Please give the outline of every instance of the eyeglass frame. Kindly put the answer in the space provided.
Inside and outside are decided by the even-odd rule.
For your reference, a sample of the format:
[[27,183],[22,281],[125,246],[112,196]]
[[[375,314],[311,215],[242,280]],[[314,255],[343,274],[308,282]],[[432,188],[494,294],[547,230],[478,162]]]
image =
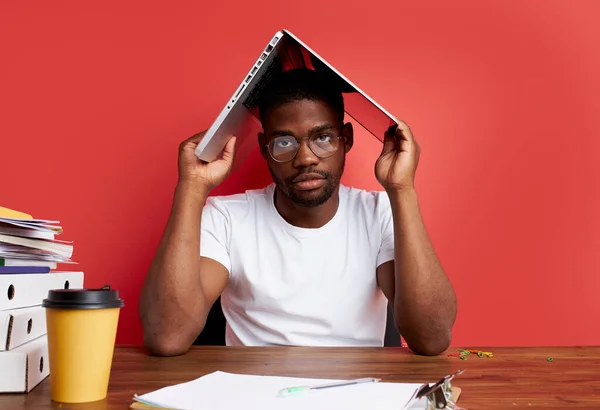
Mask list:
[[[283,163],[288,162],[294,160],[300,148],[301,141],[305,140],[309,141],[307,143],[308,147],[314,155],[320,158],[328,158],[334,155],[339,150],[339,146],[330,154],[332,155],[324,156],[318,155],[313,149],[311,145],[311,139],[314,135],[318,135],[324,131],[320,131],[311,136],[295,137],[292,135],[279,135],[270,140],[265,146],[271,158],[275,161],[279,163]],[[275,158],[270,148],[270,144],[278,138],[282,138],[283,137],[291,137],[297,141],[298,145],[294,154],[289,160],[282,161]],[[342,133],[336,133],[335,139],[339,140],[343,137]]]

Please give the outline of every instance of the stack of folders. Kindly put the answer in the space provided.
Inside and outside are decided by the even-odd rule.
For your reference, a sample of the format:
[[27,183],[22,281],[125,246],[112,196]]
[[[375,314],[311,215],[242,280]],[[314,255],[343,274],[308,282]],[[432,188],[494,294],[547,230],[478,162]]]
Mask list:
[[76,264],[72,261],[73,243],[55,239],[63,231],[58,221],[34,219],[31,215],[6,208],[0,206],[0,393],[28,393],[49,375],[49,365],[45,310],[41,305],[51,289],[69,288],[74,289],[83,288],[83,271],[62,271],[56,270],[58,264]]

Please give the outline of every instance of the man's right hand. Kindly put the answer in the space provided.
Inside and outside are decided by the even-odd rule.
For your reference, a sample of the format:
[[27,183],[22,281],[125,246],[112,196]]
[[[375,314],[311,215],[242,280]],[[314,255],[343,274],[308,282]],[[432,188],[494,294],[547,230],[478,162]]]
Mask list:
[[202,189],[209,191],[221,183],[228,177],[231,172],[235,155],[235,146],[236,138],[232,137],[227,143],[221,155],[218,159],[208,163],[199,159],[194,153],[197,146],[207,131],[202,132],[194,135],[180,144],[178,161],[179,179],[180,182],[192,183]]
[[162,238],[143,285],[139,305],[139,312],[144,331],[144,343],[153,354],[168,356],[182,354],[188,349],[203,329],[210,309],[227,284],[229,277],[228,270],[218,262],[200,255],[203,207],[211,189],[222,183],[231,172],[235,153],[235,138],[230,139],[218,159],[209,163],[204,162],[195,156],[194,151],[205,134],[203,131],[180,143],[178,163],[179,180],[173,196],[173,205]]

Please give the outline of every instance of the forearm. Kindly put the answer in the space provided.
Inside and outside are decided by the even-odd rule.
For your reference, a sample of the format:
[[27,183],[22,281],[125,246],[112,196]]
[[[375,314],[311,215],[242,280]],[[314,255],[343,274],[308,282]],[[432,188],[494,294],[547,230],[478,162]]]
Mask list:
[[394,221],[395,247],[395,276],[394,315],[398,329],[412,349],[423,354],[437,354],[446,349],[450,343],[452,328],[456,315],[456,297],[452,286],[442,268],[425,227],[419,207],[416,190],[409,190],[389,193]]
[[175,190],[172,209],[162,238],[143,286],[140,301],[140,316],[143,324],[145,344],[156,354],[173,354],[189,347],[204,325],[208,311],[200,277],[200,234],[202,209],[208,192],[199,191],[184,183],[180,183]]

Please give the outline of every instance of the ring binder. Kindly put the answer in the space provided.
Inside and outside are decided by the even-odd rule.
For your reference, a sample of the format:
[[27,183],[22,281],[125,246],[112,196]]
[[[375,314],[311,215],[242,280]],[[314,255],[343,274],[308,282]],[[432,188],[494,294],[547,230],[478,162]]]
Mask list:
[[[464,372],[464,368],[446,376],[434,384],[426,383],[417,389],[412,397],[404,408],[411,409],[422,408],[421,403],[417,404],[417,402],[425,401],[425,405],[424,410],[467,410],[455,404],[461,390],[456,387],[453,388],[451,383],[454,378]],[[416,403],[418,407],[413,407]]]

